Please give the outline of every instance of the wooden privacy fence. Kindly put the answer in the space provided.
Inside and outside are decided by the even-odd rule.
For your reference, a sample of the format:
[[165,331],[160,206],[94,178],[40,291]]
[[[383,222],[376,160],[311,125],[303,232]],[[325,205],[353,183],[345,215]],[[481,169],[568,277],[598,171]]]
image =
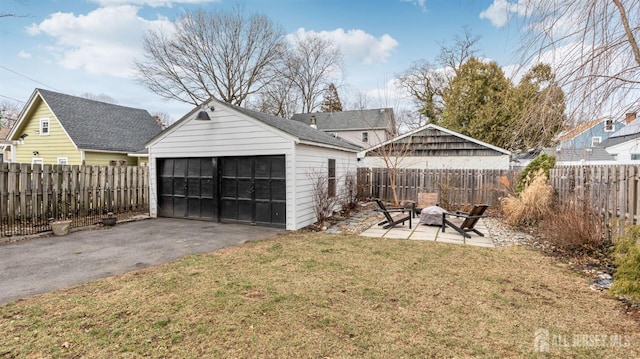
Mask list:
[[[435,192],[439,194],[439,200],[441,205],[446,208],[453,208],[483,203],[493,206],[498,206],[501,198],[509,194],[509,188],[515,186],[520,174],[520,170],[471,170],[439,169],[396,169],[397,183],[397,194],[399,200],[417,200],[417,192]],[[393,197],[389,179],[392,169],[382,168],[358,168],[358,192],[359,198],[379,198],[386,201],[393,201]]]
[[554,167],[550,172],[550,181],[558,196],[560,203],[580,205],[587,204],[602,215],[605,224],[613,225],[612,219],[617,221],[619,234],[623,231],[625,226],[639,224],[640,213],[640,166],[632,165],[621,165],[619,166],[566,166]]
[[50,230],[49,222],[53,220],[70,219],[73,227],[92,225],[100,222],[106,213],[111,212],[120,218],[148,212],[148,167],[124,166],[99,166],[37,165],[13,163],[1,163],[0,168],[0,237],[32,234]]

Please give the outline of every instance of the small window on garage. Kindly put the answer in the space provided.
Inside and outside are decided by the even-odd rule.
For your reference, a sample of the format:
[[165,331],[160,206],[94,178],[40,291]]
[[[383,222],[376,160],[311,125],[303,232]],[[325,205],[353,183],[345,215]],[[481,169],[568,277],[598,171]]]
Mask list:
[[336,166],[335,159],[329,159],[328,162],[328,196],[331,197],[335,197],[336,193]]
[[640,160],[640,153],[631,153],[631,160]]

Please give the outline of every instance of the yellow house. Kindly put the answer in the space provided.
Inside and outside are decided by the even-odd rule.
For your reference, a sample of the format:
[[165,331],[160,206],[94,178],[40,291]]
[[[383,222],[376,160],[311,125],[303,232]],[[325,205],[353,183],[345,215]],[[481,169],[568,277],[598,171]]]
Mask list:
[[146,110],[126,107],[36,88],[7,137],[8,148],[5,154],[5,162],[50,164],[89,165],[137,165],[147,162],[148,156],[145,149],[145,143],[163,130],[160,125]]

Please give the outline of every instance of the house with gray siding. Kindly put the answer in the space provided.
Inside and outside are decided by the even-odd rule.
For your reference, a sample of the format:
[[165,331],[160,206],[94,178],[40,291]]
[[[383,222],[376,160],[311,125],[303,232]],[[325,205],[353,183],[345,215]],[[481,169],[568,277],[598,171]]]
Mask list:
[[313,128],[307,124],[280,118],[234,106],[211,98],[200,107],[194,109],[147,143],[150,171],[150,214],[154,217],[172,217],[279,227],[296,230],[316,222],[314,192],[314,183],[318,175],[330,177],[327,185],[334,186],[333,190],[337,195],[345,191],[343,177],[358,170],[356,153],[362,148]]
[[395,120],[392,108],[382,108],[378,109],[373,109],[346,111],[330,112],[323,112],[296,114],[292,116],[291,120],[314,126],[321,131],[326,132],[362,147],[366,148],[374,146],[393,138],[396,134]]

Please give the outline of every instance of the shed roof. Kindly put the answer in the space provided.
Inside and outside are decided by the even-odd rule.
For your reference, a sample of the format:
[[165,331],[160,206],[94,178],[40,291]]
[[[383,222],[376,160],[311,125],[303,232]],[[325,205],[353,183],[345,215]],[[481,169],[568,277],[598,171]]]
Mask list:
[[326,112],[294,114],[291,119],[309,126],[311,117],[315,115],[317,128],[323,131],[334,131],[357,130],[394,129],[395,123],[392,108],[381,108],[379,109],[356,110],[350,111]]
[[[370,152],[374,152],[380,148],[394,142],[408,141],[406,140],[414,136],[419,136],[423,133],[426,134],[430,131],[439,131],[447,135],[459,139],[460,142],[465,142],[473,145],[477,148],[481,148],[505,155],[511,155],[510,151],[504,149],[456,132],[433,124],[428,124],[414,130],[382,143],[359,152],[358,157],[363,158]],[[447,151],[447,148],[435,144],[432,149],[437,148],[440,152]]]
[[587,161],[615,161],[615,158],[610,154],[603,148],[594,147],[592,148],[580,148],[562,149],[559,151],[551,149],[546,148],[543,152],[551,156],[555,156],[558,162],[568,162],[584,160]]
[[[76,146],[81,149],[126,152],[134,152],[144,149],[145,142],[163,130],[160,126],[146,110],[117,105],[64,94],[42,89],[35,89],[27,106],[30,107],[38,95],[46,103]],[[20,120],[26,115],[28,108],[21,113]],[[12,138],[17,134],[12,133]]]

